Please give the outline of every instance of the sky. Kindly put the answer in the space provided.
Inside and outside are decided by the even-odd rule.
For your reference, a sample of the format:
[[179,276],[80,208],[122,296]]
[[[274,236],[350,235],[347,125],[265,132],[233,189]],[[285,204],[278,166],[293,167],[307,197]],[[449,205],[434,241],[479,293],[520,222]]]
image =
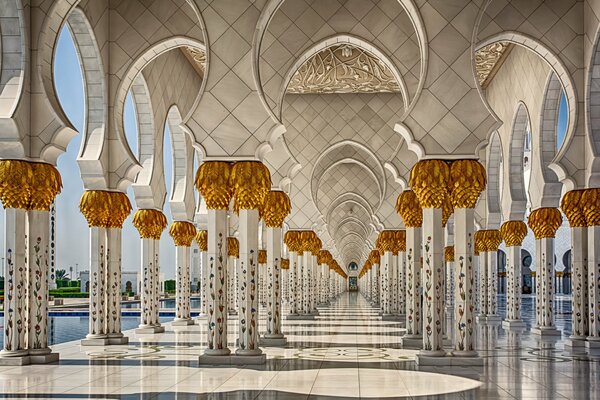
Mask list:
[[[79,200],[83,191],[83,184],[76,159],[81,143],[81,133],[68,144],[66,153],[59,157],[57,166],[63,181],[63,189],[56,199],[57,221],[57,269],[64,269],[69,273],[71,266],[74,272],[88,269],[89,242],[87,222],[78,209]],[[78,132],[84,132],[84,108],[83,78],[76,49],[71,35],[68,29],[64,28],[60,35],[56,51],[54,70],[56,88],[61,105],[71,122]],[[136,271],[140,269],[140,238],[131,222],[133,211],[124,224],[122,241],[123,245],[122,260],[122,271]],[[165,274],[166,279],[175,278],[175,247],[166,229],[162,236],[160,244],[161,271]],[[125,107],[124,114],[125,134],[133,154],[137,154],[137,126],[133,99],[128,95]],[[165,124],[164,147],[166,186],[169,192],[171,187],[172,157],[168,126]],[[560,146],[564,140],[568,118],[566,99],[563,94],[560,104],[557,132],[558,136],[557,145]],[[163,208],[169,224],[172,220],[168,200]],[[4,234],[3,229],[0,233],[0,252],[4,255]],[[127,193],[135,212],[135,202],[131,187]],[[4,226],[4,213],[0,203],[0,226]]]

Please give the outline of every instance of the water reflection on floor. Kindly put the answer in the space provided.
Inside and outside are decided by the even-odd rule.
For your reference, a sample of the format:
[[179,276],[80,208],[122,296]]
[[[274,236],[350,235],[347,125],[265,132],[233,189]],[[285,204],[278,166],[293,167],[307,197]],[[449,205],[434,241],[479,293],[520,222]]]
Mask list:
[[[49,330],[49,338],[50,344],[55,344],[82,339],[88,332],[89,319],[86,317],[61,317],[50,317]],[[555,308],[556,312],[555,316],[557,329],[562,330],[564,335],[567,336],[571,334],[571,300],[570,296],[561,295],[556,297],[555,302]],[[530,327],[535,324],[535,297],[532,295],[527,295],[523,297],[522,308],[523,317]],[[124,316],[122,319],[122,331],[136,328],[139,323],[139,317],[134,317]],[[504,318],[506,311],[506,295],[498,295],[498,314]],[[166,299],[161,301],[161,308],[166,309],[175,309],[175,299]],[[199,310],[200,306],[200,298],[192,298],[191,303],[192,310]],[[122,305],[123,309],[134,309],[139,308],[139,303],[128,303]],[[174,317],[161,317],[161,322],[171,321]],[[357,302],[357,297],[350,297],[350,302]],[[3,338],[0,334],[0,347],[3,343]],[[357,304],[349,304],[353,307]]]

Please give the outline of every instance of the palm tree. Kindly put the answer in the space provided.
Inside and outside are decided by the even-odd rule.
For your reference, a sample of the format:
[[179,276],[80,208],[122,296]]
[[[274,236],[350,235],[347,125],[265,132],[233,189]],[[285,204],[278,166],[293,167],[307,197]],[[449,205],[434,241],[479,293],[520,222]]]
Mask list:
[[65,280],[70,279],[70,278],[67,273],[66,270],[62,269],[58,269],[55,273],[56,280]]

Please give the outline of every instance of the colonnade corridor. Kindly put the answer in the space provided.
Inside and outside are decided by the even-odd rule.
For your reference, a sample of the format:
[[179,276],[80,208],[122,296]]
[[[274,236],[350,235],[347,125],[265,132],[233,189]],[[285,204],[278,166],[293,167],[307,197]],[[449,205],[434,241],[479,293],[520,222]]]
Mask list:
[[[282,329],[288,340],[286,347],[262,347],[268,361],[263,365],[230,366],[198,365],[198,358],[205,350],[206,325],[204,317],[197,317],[196,325],[174,326],[169,322],[164,324],[165,331],[149,335],[125,331],[130,340],[128,345],[115,345],[91,349],[74,341],[53,346],[62,356],[59,364],[0,368],[1,384],[1,397],[15,398],[178,399],[355,399],[508,399],[519,398],[556,399],[594,399],[600,397],[600,390],[596,385],[600,372],[598,361],[564,352],[562,341],[543,339],[526,331],[505,330],[498,324],[476,324],[476,349],[485,360],[485,366],[451,366],[439,367],[417,366],[414,361],[419,350],[401,349],[400,339],[405,333],[404,322],[382,320],[380,308],[375,306],[360,292],[345,291],[325,306],[319,307],[319,315],[313,320],[283,320]],[[523,299],[523,317],[529,324],[536,317],[532,296]],[[238,318],[228,319],[228,345],[235,348]],[[558,327],[570,325],[570,313],[558,312],[556,322]],[[557,310],[569,308],[570,299],[557,297]],[[267,310],[261,306],[259,320],[262,332],[267,320]],[[504,297],[499,295],[499,313],[504,314]],[[283,314],[288,315],[288,307],[284,304]],[[575,378],[579,385],[572,385]]]

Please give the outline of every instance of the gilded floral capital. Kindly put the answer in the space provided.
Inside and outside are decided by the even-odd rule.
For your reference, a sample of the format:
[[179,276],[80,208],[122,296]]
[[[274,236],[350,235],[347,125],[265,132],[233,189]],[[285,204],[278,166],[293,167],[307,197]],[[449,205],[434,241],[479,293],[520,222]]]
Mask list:
[[422,215],[422,209],[418,199],[414,191],[410,190],[406,190],[401,193],[398,198],[396,204],[396,211],[401,217],[406,227],[421,227],[423,218]]
[[276,228],[282,228],[285,219],[290,213],[292,208],[289,196],[284,191],[274,191],[272,190],[267,193],[261,208],[259,209],[261,218],[264,220],[267,227]]
[[449,190],[450,194],[451,202],[454,208],[474,208],[481,193],[485,189],[487,181],[485,167],[479,161],[470,159],[452,161],[450,165],[450,186]]
[[447,162],[443,160],[432,159],[430,160],[422,160],[416,163],[411,170],[410,179],[410,186],[417,196],[420,204],[422,208],[442,208],[443,202],[448,193],[448,188],[450,181],[450,169]]
[[507,247],[521,246],[523,241],[527,234],[527,225],[522,221],[507,221],[502,224],[500,229],[502,237],[505,242]]
[[256,161],[241,161],[235,163],[232,168],[231,173],[230,180],[234,195],[234,210],[238,212],[240,209],[253,210],[257,210],[261,208],[267,194],[271,187],[271,178],[269,170],[262,162]]
[[237,238],[233,237],[228,237],[227,240],[227,253],[229,257],[239,258],[239,242]]
[[208,231],[206,230],[198,230],[195,239],[200,250],[200,251],[204,252],[208,251]]
[[206,203],[208,209],[228,210],[233,193],[233,189],[230,184],[231,166],[230,162],[218,161],[208,161],[201,164],[196,173],[195,182],[197,188]]
[[173,221],[169,229],[169,233],[174,240],[175,246],[190,247],[196,235],[196,230],[195,226],[191,223],[186,221]]
[[134,213],[132,224],[138,231],[142,239],[150,239],[159,240],[168,223],[166,217],[161,211],[153,209],[139,209]]
[[528,225],[534,233],[535,239],[550,238],[554,238],[557,230],[562,223],[562,217],[560,211],[556,208],[546,207],[548,208],[539,208],[531,212],[528,219]]

